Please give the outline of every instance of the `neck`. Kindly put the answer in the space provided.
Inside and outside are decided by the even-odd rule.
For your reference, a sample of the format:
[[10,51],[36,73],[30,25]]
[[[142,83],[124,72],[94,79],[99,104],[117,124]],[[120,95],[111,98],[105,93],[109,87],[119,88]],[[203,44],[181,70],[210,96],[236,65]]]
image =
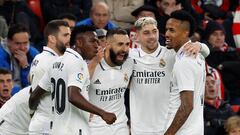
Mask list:
[[56,45],[49,43],[48,42],[47,47],[51,48],[55,53],[57,53],[60,57],[60,55],[64,55],[59,51],[58,52],[58,48],[57,50]]
[[0,99],[5,101],[11,98],[9,97],[11,96],[7,97],[0,96]]
[[158,47],[158,44],[157,47],[151,50],[150,50],[145,47],[141,46],[141,48],[145,53],[150,54],[156,51]]
[[205,98],[205,102],[206,102],[214,106],[215,106],[215,102],[216,104],[217,99],[209,98]]
[[186,43],[191,39],[187,38],[185,39],[183,39],[175,49],[174,47],[174,49],[177,53],[179,49],[184,45],[186,44],[184,43]]

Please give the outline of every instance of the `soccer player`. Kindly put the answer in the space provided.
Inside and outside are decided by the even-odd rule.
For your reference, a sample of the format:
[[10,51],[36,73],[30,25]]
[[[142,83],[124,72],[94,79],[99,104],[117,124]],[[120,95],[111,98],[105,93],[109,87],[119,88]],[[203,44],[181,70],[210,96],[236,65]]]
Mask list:
[[21,90],[12,97],[4,104],[0,110],[0,135],[27,135],[28,133],[28,129],[31,118],[29,113],[28,100],[29,99],[31,86],[29,86]]
[[[36,88],[40,80],[46,71],[47,69],[58,56],[63,55],[63,54],[68,46],[69,46],[70,38],[71,31],[69,26],[65,21],[61,20],[54,20],[49,22],[45,28],[44,33],[45,39],[47,43],[47,46],[43,48],[43,52],[35,57],[31,65],[30,73],[31,81],[32,81],[31,85],[33,90]],[[33,135],[36,134],[41,134],[45,133],[46,134],[50,132],[50,124],[52,119],[51,114],[52,116],[52,106],[51,93],[49,92],[44,95],[40,103],[31,120],[31,122],[29,126],[29,134]]]
[[[169,99],[170,77],[175,59],[174,61],[175,54],[174,50],[170,50],[162,46],[158,43],[159,33],[156,20],[150,17],[145,17],[138,19],[135,23],[136,30],[141,46],[142,47],[130,50],[129,56],[134,59],[134,65],[132,79],[130,85],[130,108],[131,130],[131,135],[160,135],[164,134],[167,122],[167,116],[169,108]],[[191,42],[188,47],[186,45],[186,50],[192,54],[198,52],[201,47],[201,52],[206,56],[208,55],[209,51],[208,47],[204,44],[195,43],[193,46]]]
[[52,134],[57,135],[89,135],[89,127],[88,123],[89,119],[89,112],[101,116],[102,119],[106,121],[107,124],[112,124],[116,119],[115,114],[107,112],[95,106],[88,102],[88,89],[90,84],[89,75],[86,62],[83,59],[89,60],[96,55],[98,46],[97,41],[97,36],[95,30],[92,26],[86,26],[82,25],[84,26],[75,27],[71,35],[70,44],[71,48],[67,48],[63,56],[57,58],[48,70],[40,81],[39,85],[34,91],[30,97],[29,101],[29,105],[30,109],[34,110],[37,106],[40,99],[43,94],[50,90],[49,88],[51,87],[51,92],[54,99],[54,114]]
[[206,77],[205,68],[205,62],[204,58],[201,54],[197,54],[196,58],[189,57],[183,50],[184,46],[189,42],[191,42],[190,38],[194,31],[194,20],[192,16],[184,10],[179,10],[172,13],[171,14],[170,18],[167,22],[166,27],[166,31],[165,35],[167,48],[175,49],[176,54],[175,59],[175,63],[173,69],[171,77],[170,94],[170,100],[168,116],[168,126],[167,130],[163,135],[204,135],[203,124],[203,102]]
[[104,54],[104,56],[98,64],[92,77],[89,92],[89,98],[90,102],[99,107],[107,111],[115,113],[117,117],[117,121],[112,125],[108,125],[98,116],[92,114],[90,118],[90,126],[92,135],[129,135],[129,130],[127,124],[127,117],[125,113],[126,111],[124,103],[124,94],[128,86],[129,81],[132,73],[133,61],[132,59],[128,59],[128,56],[130,41],[126,31],[122,29],[114,29],[107,32],[107,42]]

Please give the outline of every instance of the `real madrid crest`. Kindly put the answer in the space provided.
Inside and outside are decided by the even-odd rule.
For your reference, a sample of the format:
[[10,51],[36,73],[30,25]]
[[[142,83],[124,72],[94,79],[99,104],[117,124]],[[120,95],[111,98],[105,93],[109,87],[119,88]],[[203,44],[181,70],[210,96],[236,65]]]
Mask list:
[[163,58],[161,58],[159,64],[160,67],[162,68],[166,66],[166,63]]
[[128,82],[128,76],[125,72],[124,77],[124,81],[127,82]]

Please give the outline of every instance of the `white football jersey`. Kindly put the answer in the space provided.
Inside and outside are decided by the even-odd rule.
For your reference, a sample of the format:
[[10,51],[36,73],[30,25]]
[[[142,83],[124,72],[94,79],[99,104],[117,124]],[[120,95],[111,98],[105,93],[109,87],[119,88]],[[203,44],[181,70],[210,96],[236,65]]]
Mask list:
[[131,125],[131,129],[134,133],[138,134],[151,133],[159,134],[164,133],[165,127],[167,122],[167,118],[169,103],[170,74],[171,74],[174,62],[174,57],[176,53],[172,50],[170,50],[162,46],[158,45],[158,47],[154,53],[148,54],[146,53],[140,48],[130,50],[130,57],[134,59],[134,65],[131,83],[130,86],[130,109]]
[[205,70],[205,62],[204,57],[200,54],[195,58],[186,55],[183,51],[183,47],[181,47],[177,53],[175,60],[176,60],[175,64],[174,65],[172,74],[171,78],[170,97],[170,102],[168,118],[169,122],[167,127],[169,127],[172,122],[175,115],[181,103],[180,96],[180,92],[185,90],[192,91],[193,91],[194,95],[193,100],[193,109],[188,118],[184,124],[179,130],[176,135],[202,135],[204,134],[203,129],[203,103],[205,84],[206,73]]
[[[117,124],[121,123],[126,124],[127,120],[126,111],[124,103],[124,94],[128,86],[130,79],[131,73],[132,75],[133,60],[128,58],[121,66],[117,66],[113,67],[109,66],[103,58],[99,64],[96,67],[95,71],[91,80],[91,82],[89,90],[89,98],[90,102],[106,111],[114,113],[117,117],[117,120],[113,124]],[[93,127],[105,126],[107,125],[105,121],[99,116],[95,115],[91,115],[90,120],[90,126]]]
[[24,134],[28,134],[28,127],[31,119],[30,115],[29,111],[30,113],[28,102],[30,95],[30,86],[27,87],[21,90],[12,97],[4,104],[0,110],[0,135],[5,135]]
[[39,84],[40,87],[46,90],[50,90],[54,98],[54,103],[55,107],[54,112],[53,127],[52,134],[55,135],[80,135],[78,134],[85,135],[89,135],[89,128],[88,124],[89,118],[89,113],[79,109],[72,104],[68,100],[68,92],[67,88],[70,86],[75,86],[81,89],[80,93],[88,100],[88,88],[90,84],[88,68],[86,63],[79,54],[75,51],[69,48],[68,47],[63,56],[58,57],[51,66],[45,74],[41,80]]
[[[32,133],[45,133],[49,132],[50,128],[50,123],[52,120],[52,114],[51,110],[52,107],[51,92],[47,93],[42,97],[38,107],[34,114],[34,115],[31,120],[30,126],[29,127],[29,131]],[[53,62],[58,56],[58,55],[55,51],[48,47],[46,47],[44,46],[42,53],[38,54],[34,59],[31,65],[30,74],[29,72],[32,81],[31,85],[33,90],[36,88],[39,82],[47,69]]]

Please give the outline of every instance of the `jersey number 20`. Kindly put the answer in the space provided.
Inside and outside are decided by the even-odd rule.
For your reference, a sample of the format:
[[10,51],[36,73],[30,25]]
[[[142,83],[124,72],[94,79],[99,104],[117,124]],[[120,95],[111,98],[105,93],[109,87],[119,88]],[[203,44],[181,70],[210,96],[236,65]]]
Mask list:
[[66,89],[64,80],[61,78],[60,77],[57,81],[53,78],[51,78],[51,82],[53,85],[53,90],[54,90],[52,94],[52,99],[56,98],[55,99],[55,107],[58,114],[59,114],[63,113],[65,109],[66,95]]

